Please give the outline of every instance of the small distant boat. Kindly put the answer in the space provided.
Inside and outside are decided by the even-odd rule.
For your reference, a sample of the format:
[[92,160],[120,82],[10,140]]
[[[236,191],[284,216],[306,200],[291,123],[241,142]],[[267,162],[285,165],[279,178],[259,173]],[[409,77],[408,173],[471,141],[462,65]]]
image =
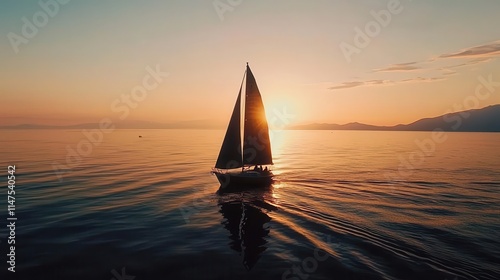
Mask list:
[[[270,168],[273,164],[268,125],[261,96],[254,77],[247,62],[246,69],[240,89],[217,161],[212,171],[216,176],[221,184],[221,190],[230,186],[253,187],[269,186],[273,180],[273,174]],[[242,95],[243,83],[245,82],[245,94]],[[241,127],[243,124],[243,140],[242,138]],[[244,102],[243,111],[242,110],[242,101]]]

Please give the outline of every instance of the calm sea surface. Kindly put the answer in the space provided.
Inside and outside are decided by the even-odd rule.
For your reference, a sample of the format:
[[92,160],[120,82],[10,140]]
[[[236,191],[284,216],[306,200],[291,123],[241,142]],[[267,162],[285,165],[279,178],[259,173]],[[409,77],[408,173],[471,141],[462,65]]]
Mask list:
[[[429,132],[306,131],[276,131],[271,136],[277,182],[269,189],[218,195],[218,181],[209,172],[215,162],[224,134],[223,130],[117,130],[104,136],[99,145],[87,145],[80,130],[0,130],[0,163],[4,174],[0,202],[0,279],[72,279],[133,280],[160,279],[420,279],[500,279],[500,133],[448,133],[436,143]],[[16,165],[16,224],[15,273],[8,272],[7,215],[7,165]]]

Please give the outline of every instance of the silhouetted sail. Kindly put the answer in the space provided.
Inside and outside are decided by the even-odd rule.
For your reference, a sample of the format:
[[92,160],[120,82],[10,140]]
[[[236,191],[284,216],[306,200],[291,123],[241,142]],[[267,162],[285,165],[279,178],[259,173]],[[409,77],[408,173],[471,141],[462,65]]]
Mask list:
[[226,133],[218,158],[215,167],[218,168],[225,169],[238,168],[243,166],[242,160],[241,145],[241,94],[242,86],[240,89],[238,96]]
[[247,64],[247,69],[245,109],[244,136],[243,153],[243,161],[244,165],[260,165],[273,164],[270,143],[268,125],[261,96],[254,77],[248,65]]

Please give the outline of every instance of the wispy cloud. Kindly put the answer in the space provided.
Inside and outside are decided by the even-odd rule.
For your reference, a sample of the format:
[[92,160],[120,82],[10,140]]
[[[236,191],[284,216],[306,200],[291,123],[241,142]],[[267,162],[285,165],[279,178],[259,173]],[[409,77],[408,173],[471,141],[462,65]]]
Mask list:
[[443,77],[432,77],[428,78],[420,77],[416,77],[418,78],[414,78],[402,80],[399,83],[419,82],[432,82],[444,80],[446,79]]
[[[384,80],[380,79],[349,81],[334,85],[329,87],[330,90],[336,90],[347,89],[365,86],[392,85],[407,83],[420,83],[435,82],[445,80],[451,76],[459,73],[453,69],[473,65],[489,62],[500,56],[500,40],[494,42],[461,50],[453,53],[448,53],[435,56],[424,61],[415,61],[411,62],[394,64],[381,68],[372,70],[372,73],[381,72],[415,72],[422,73],[422,71],[431,71],[427,74],[437,71],[441,71],[440,76],[432,77],[423,77],[419,76],[412,78],[401,80]],[[440,62],[449,59],[460,59],[458,64],[443,67]],[[441,64],[440,66],[435,64]]]
[[334,90],[337,89],[341,89],[352,88],[361,86],[365,85],[365,83],[360,81],[355,81],[351,82],[345,82],[338,85],[333,86],[328,89],[330,89]]
[[373,72],[390,72],[407,71],[411,71],[416,70],[421,68],[419,67],[414,65],[418,62],[410,62],[406,63],[394,64],[387,67],[378,69],[374,69]]
[[450,66],[447,68],[455,68],[467,66],[483,63],[488,62],[493,60],[493,58],[489,57],[482,57],[474,59],[455,65]]
[[477,57],[488,58],[493,57],[500,56],[500,41],[497,41],[490,43],[465,49],[459,51],[454,53],[443,54],[438,57],[440,58],[470,58]]
[[459,72],[452,70],[448,68],[441,68],[437,70],[443,71],[442,72],[442,75],[446,76],[455,75]]
[[[500,56],[500,40],[494,42],[478,46],[468,48],[452,53],[447,53],[432,57],[424,61],[415,61],[403,63],[392,64],[388,66],[372,70],[372,73],[383,72],[411,72],[422,73],[422,71],[430,71],[441,70],[441,76],[437,77],[430,77],[426,78],[419,76],[413,78],[401,80],[382,80],[350,81],[331,86],[327,89],[334,90],[348,89],[352,88],[365,86],[394,85],[405,83],[412,83],[433,82],[445,80],[451,76],[457,74],[457,71],[452,69],[462,67],[489,62]],[[459,64],[443,67],[437,67],[436,63],[437,63],[446,59],[461,59]]]
[[330,90],[338,90],[364,86],[370,86],[391,85],[395,85],[404,83],[419,82],[431,82],[440,81],[445,79],[445,77],[427,77],[429,78],[421,77],[412,78],[401,80],[377,80],[357,81],[345,82],[335,85],[329,87]]
[[373,72],[382,72],[409,71],[418,70],[435,69],[433,64],[443,60],[452,58],[455,59],[470,59],[459,64],[445,67],[449,69],[489,62],[498,57],[500,57],[500,40],[494,42],[461,50],[453,53],[447,53],[438,55],[430,58],[424,61],[417,61],[390,65],[379,69],[374,69]]
[[367,81],[358,81],[346,82],[336,85],[329,87],[329,89],[334,90],[351,88],[363,86],[378,85],[387,85],[392,83],[392,81],[386,80],[371,80]]

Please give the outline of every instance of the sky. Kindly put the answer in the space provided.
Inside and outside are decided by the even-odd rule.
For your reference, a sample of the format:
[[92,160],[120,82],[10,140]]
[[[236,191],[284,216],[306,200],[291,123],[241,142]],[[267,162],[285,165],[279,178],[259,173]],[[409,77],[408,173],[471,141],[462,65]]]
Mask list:
[[311,1],[297,0],[198,0],[146,1],[116,0],[59,0],[13,1],[0,1],[0,125],[34,124],[61,125],[96,122],[106,117],[116,121],[147,121],[163,123],[183,121],[210,120],[224,124],[228,122],[248,62],[256,79],[264,101],[268,119],[280,120],[284,125],[315,123],[339,123],[359,122],[377,125],[393,125],[441,115],[451,111],[478,108],[500,103],[500,16],[500,0],[473,1],[469,0],[360,0],[356,1],[324,0]]

